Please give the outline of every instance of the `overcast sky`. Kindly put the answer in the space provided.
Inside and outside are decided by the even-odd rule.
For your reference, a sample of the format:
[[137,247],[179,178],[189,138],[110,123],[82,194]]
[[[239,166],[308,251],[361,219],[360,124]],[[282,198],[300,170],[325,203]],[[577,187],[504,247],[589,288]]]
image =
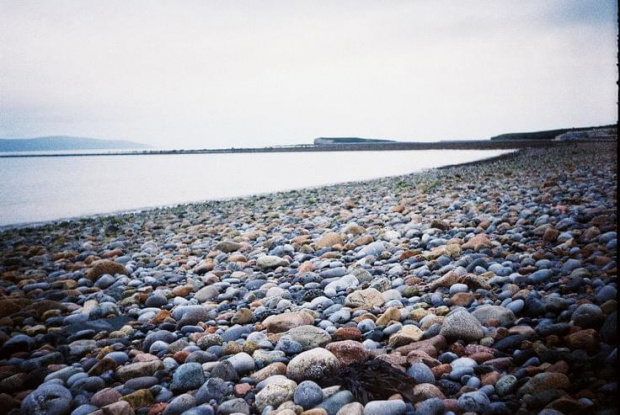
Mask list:
[[170,1],[0,0],[0,138],[63,135],[133,140],[164,148],[212,148],[307,143],[320,136],[359,136],[402,140],[483,139],[500,133],[616,123],[617,119],[617,13],[615,0],[398,1],[394,0]]

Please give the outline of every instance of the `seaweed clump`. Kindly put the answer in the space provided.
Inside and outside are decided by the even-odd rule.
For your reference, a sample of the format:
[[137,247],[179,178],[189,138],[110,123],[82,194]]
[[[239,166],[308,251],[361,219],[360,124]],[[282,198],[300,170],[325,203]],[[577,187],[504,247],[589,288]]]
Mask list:
[[360,363],[356,363],[336,369],[331,375],[319,381],[323,387],[340,385],[343,388],[350,391],[358,402],[364,404],[374,400],[386,400],[391,396],[395,394],[400,394],[407,400],[413,402],[413,388],[416,384],[414,380],[401,370],[382,360],[373,359]]

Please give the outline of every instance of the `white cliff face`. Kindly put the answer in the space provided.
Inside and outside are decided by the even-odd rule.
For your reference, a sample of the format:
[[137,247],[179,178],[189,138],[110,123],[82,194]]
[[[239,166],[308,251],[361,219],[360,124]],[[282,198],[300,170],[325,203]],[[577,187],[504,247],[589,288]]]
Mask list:
[[324,138],[316,138],[313,143],[315,144],[313,145],[323,145],[334,144],[332,140]]

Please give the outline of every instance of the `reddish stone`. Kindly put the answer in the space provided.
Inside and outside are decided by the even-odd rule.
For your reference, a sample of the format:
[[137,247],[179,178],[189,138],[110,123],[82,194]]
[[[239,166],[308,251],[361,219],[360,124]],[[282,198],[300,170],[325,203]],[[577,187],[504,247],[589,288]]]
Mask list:
[[151,354],[147,353],[141,353],[137,355],[136,355],[132,362],[144,362],[159,361],[159,358]]
[[596,350],[599,344],[598,339],[598,333],[593,329],[587,329],[565,336],[564,340],[567,346],[571,349],[583,349],[587,351],[592,352]]
[[[405,355],[407,355],[413,351],[417,350],[422,351],[428,355],[432,357],[436,357],[438,354],[436,349],[432,346],[427,344],[420,347],[413,348],[408,348],[409,345],[402,346],[396,349],[395,350],[395,351]],[[415,343],[410,343],[413,344]]]
[[500,370],[505,370],[511,367],[512,365],[512,358],[508,357],[501,357],[503,358],[498,358],[485,361],[485,365],[488,365],[492,366],[496,369],[502,371]]
[[462,250],[473,249],[475,252],[483,248],[491,248],[492,244],[487,234],[482,233],[475,236],[461,246]]
[[300,274],[311,271],[315,268],[314,267],[313,263],[309,261],[306,261],[300,265],[298,270]]
[[454,343],[452,344],[451,344],[448,350],[453,353],[454,353],[460,357],[464,356],[465,354],[465,349],[463,345],[459,343]]
[[269,365],[264,368],[257,371],[253,373],[250,377],[257,382],[261,382],[271,376],[276,375],[285,375],[287,367],[284,363],[280,362],[276,362]]
[[470,386],[466,386],[466,385],[461,387],[458,393],[458,395],[461,395],[466,393],[473,392],[477,390],[478,389]]
[[444,401],[445,411],[450,411],[456,413],[462,413],[462,412],[458,406],[458,400],[456,399],[445,399]]
[[604,256],[598,256],[594,258],[594,265],[599,266],[597,267],[602,267],[606,265],[613,260],[612,258]]
[[447,346],[447,341],[442,335],[438,335],[428,339],[408,344],[404,346],[398,347],[395,351],[405,355],[414,350],[423,350],[432,357],[436,357],[438,353],[444,350]]
[[89,370],[88,375],[91,376],[98,376],[107,371],[116,369],[118,365],[116,361],[110,358],[105,358],[100,360]]
[[337,330],[332,336],[332,340],[335,341],[351,340],[358,341],[363,341],[363,336],[360,330],[356,327],[342,327],[337,329]]
[[179,351],[174,353],[173,358],[175,361],[181,364],[185,362],[186,358],[189,356],[189,352],[185,351]]
[[570,369],[570,368],[567,362],[563,360],[561,360],[557,362],[548,367],[545,371],[546,372],[560,373],[567,374]]
[[501,324],[499,320],[497,319],[490,319],[486,321],[485,325],[488,327],[500,327]]
[[495,350],[491,348],[486,346],[474,344],[468,344],[465,348],[465,354],[469,356],[474,355],[472,354],[487,353],[493,354]]
[[457,306],[468,307],[474,300],[474,294],[470,292],[461,292],[453,295],[450,299],[453,305]]
[[172,289],[172,295],[174,296],[183,297],[187,297],[192,291],[193,293],[193,287],[189,286],[178,286]]
[[418,402],[423,401],[427,399],[434,398],[445,399],[445,396],[437,386],[427,383],[419,384],[414,387],[413,392],[413,398],[414,402]]
[[407,364],[407,358],[397,353],[393,353],[389,354],[383,354],[376,357],[376,359],[382,360],[386,362],[391,364],[392,366],[402,368]]
[[446,374],[451,372],[452,368],[450,364],[446,363],[447,364],[442,364],[431,368],[432,373],[434,374],[435,378],[440,378],[442,374]]
[[102,390],[95,393],[92,397],[90,403],[95,406],[100,407],[106,406],[119,401],[122,397],[121,393],[114,389],[110,388],[106,388]]
[[171,315],[170,311],[166,310],[160,310],[150,321],[150,323],[155,324],[159,324],[164,323],[162,322],[171,316]]
[[488,360],[494,359],[494,355],[492,353],[484,352],[482,353],[476,353],[469,356],[469,357],[475,361],[480,364]]
[[299,415],[328,415],[327,411],[325,409],[321,408],[314,408],[307,410],[300,413]]
[[88,271],[87,276],[90,280],[94,281],[100,276],[105,274],[109,274],[113,276],[116,274],[127,274],[125,267],[121,264],[113,261],[107,260],[101,260],[93,263],[93,267]]
[[[9,377],[5,375],[7,374],[12,374],[10,375],[17,373],[18,369],[16,366],[0,366],[0,375],[2,375],[2,379]],[[58,370],[60,369],[55,369]]]
[[149,408],[149,410],[148,415],[161,415],[164,411],[168,405],[167,403],[157,403],[153,405]]
[[[569,334],[574,334],[578,332],[583,330],[583,328],[579,326],[573,325],[571,325],[569,330]],[[586,301],[581,304],[589,304],[591,303]]]
[[250,384],[246,383],[242,383],[240,384],[236,384],[233,389],[233,393],[238,397],[242,397],[244,396],[251,391],[252,387]]
[[431,368],[441,365],[439,361],[435,359],[422,350],[412,350],[407,356],[407,364],[411,365],[415,363],[423,363]]
[[333,354],[343,365],[347,366],[353,363],[362,363],[370,357],[370,353],[365,349],[362,343],[351,340],[342,341],[329,343],[325,348]]
[[591,400],[596,399],[596,394],[590,390],[588,389],[583,389],[574,395],[575,398],[578,399],[584,398],[591,399]]
[[121,256],[123,255],[123,251],[120,249],[112,249],[114,250],[109,250],[105,252],[102,254],[102,258],[111,258],[117,256]]
[[19,402],[11,397],[11,396],[5,393],[0,393],[0,408],[8,413],[9,412],[13,409],[19,407]]
[[529,376],[534,376],[542,371],[541,370],[539,367],[533,366],[528,366],[524,368],[524,369],[528,377]]
[[21,391],[14,395],[14,398],[21,402],[24,399],[33,391],[32,389],[28,389],[28,390]]
[[518,269],[518,272],[523,275],[527,275],[532,273],[538,270],[538,268],[534,266],[530,265],[528,266],[522,267]]
[[420,254],[420,252],[418,251],[406,250],[408,251],[404,251],[399,257],[399,260],[402,261]]
[[544,233],[542,238],[544,241],[551,242],[555,242],[560,233],[558,230],[551,228],[547,228]]
[[560,338],[556,335],[550,335],[545,338],[545,344],[550,347],[556,347],[560,345],[562,343],[561,342]]
[[562,396],[545,407],[550,409],[554,409],[562,413],[574,413],[581,409],[582,409],[582,405],[578,401],[574,399],[569,396]]
[[495,383],[499,380],[500,376],[501,376],[499,372],[492,371],[481,376],[481,384],[484,385],[495,385]]

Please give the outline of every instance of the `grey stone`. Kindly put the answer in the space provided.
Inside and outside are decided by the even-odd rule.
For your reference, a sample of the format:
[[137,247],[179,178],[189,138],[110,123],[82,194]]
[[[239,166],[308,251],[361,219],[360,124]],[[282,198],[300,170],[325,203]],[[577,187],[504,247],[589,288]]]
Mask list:
[[478,391],[473,392],[465,393],[458,398],[458,407],[464,411],[469,412],[485,413],[490,404],[490,401],[487,395]]
[[529,280],[535,283],[543,282],[548,280],[553,274],[553,270],[549,269],[539,269],[539,270],[533,273],[529,276]]
[[215,366],[211,371],[211,377],[215,377],[220,378],[226,381],[238,381],[239,377],[235,369],[229,361],[225,360]]
[[311,408],[319,404],[323,401],[323,393],[321,387],[313,381],[304,381],[299,384],[295,390],[293,397],[294,403],[301,406],[306,410]]
[[27,415],[65,415],[70,414],[72,405],[72,395],[70,391],[63,386],[56,383],[45,383],[26,396],[21,405],[21,413]]
[[461,339],[467,341],[475,341],[481,339],[484,335],[481,323],[468,312],[464,309],[457,309],[445,317],[440,333],[442,335],[448,339],[455,340]]
[[314,326],[308,325],[304,325],[291,329],[285,333],[286,336],[301,344],[304,350],[309,350],[318,347],[322,347],[331,341],[331,336],[324,330]]
[[192,362],[193,363],[185,363],[179,366],[174,373],[171,385],[171,390],[174,392],[184,392],[189,390],[198,389],[206,380],[201,364]]
[[364,415],[403,415],[406,411],[406,407],[405,403],[401,400],[383,400],[379,401],[372,401],[367,403],[364,408]]
[[369,244],[365,246],[357,253],[356,258],[360,258],[371,255],[372,256],[377,256],[386,249],[386,244],[381,241],[377,241]]
[[249,406],[244,399],[240,398],[236,398],[224,402],[220,404],[217,410],[217,415],[228,415],[237,414],[250,415],[250,410]]
[[198,405],[207,403],[214,399],[218,404],[224,401],[224,398],[232,392],[232,385],[217,377],[212,377],[207,380],[198,390],[196,394],[196,402]]
[[166,330],[159,330],[161,331],[154,332],[147,335],[143,342],[142,347],[142,351],[148,352],[151,345],[157,341],[162,341],[169,344],[173,342],[177,339],[176,334],[170,332]]
[[165,409],[162,415],[180,415],[184,412],[196,406],[196,400],[193,395],[187,394],[182,394],[171,401]]
[[336,415],[339,410],[345,405],[350,403],[354,401],[354,397],[352,393],[348,390],[344,390],[336,393],[328,398],[320,404],[315,407],[325,409],[328,415]]
[[202,405],[204,406],[195,407],[185,411],[180,415],[213,415],[216,413],[215,412],[211,406],[207,405]]
[[332,353],[325,349],[321,348],[316,348],[311,350],[303,352],[291,360],[287,367],[287,377],[296,381],[311,380],[318,380],[329,374],[332,370],[340,365],[339,361]]
[[513,301],[506,305],[506,308],[510,310],[513,314],[517,314],[524,308],[525,302],[521,299],[517,299]]
[[582,304],[575,310],[571,317],[571,321],[576,325],[585,328],[596,327],[602,323],[604,319],[603,313],[600,307],[596,305],[592,304]]
[[417,405],[416,410],[416,415],[443,415],[445,411],[445,405],[442,399],[436,398],[430,398],[423,401]]
[[498,379],[495,385],[495,389],[499,396],[504,396],[509,394],[513,391],[517,384],[517,378],[512,375],[504,375]]
[[502,326],[509,325],[515,322],[515,317],[512,311],[506,308],[499,306],[489,305],[485,305],[475,309],[471,314],[472,316],[476,317],[481,324],[486,324],[489,320],[494,319],[498,320]]
[[228,360],[232,365],[236,371],[240,375],[245,374],[254,370],[256,366],[253,358],[247,353],[242,352],[231,356]]
[[430,383],[435,384],[435,377],[432,372],[430,368],[423,363],[414,363],[408,368],[406,372],[409,376],[413,378],[415,382],[419,384],[422,383]]
[[617,297],[617,289],[611,285],[606,285],[600,289],[596,295],[597,300],[601,303],[603,303],[609,300],[616,299]]

